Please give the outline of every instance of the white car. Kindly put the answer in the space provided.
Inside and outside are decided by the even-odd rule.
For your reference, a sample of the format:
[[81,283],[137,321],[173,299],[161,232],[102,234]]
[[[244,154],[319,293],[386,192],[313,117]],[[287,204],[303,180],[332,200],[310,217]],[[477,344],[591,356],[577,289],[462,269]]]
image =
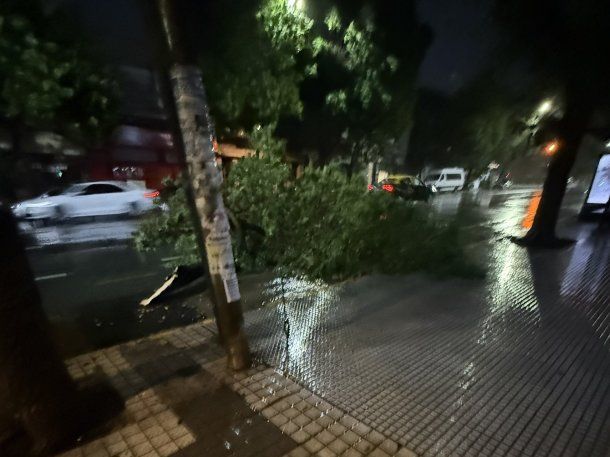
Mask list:
[[37,198],[21,202],[12,206],[13,213],[17,218],[31,220],[60,220],[81,217],[116,215],[138,215],[154,208],[153,201],[160,193],[155,190],[141,188],[134,184],[118,181],[101,181],[75,184],[59,192],[55,191],[44,194]]
[[464,187],[466,179],[466,171],[462,168],[442,168],[444,169],[431,170],[424,179],[425,184],[430,187],[434,186],[439,191],[461,191]]

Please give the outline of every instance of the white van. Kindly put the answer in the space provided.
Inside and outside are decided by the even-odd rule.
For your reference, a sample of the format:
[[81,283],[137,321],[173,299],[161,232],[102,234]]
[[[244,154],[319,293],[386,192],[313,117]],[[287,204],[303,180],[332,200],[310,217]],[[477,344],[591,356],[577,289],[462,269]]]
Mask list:
[[428,186],[434,186],[439,191],[459,191],[463,189],[466,181],[466,171],[462,168],[442,168],[444,169],[430,170],[424,179],[424,183]]

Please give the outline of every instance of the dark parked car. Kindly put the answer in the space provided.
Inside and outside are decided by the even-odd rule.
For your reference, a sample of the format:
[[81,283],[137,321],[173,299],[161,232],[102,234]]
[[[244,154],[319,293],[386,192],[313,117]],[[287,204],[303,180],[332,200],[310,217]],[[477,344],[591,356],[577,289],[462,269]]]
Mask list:
[[395,175],[387,178],[376,184],[368,186],[369,191],[384,191],[403,199],[427,201],[430,197],[434,193],[435,189],[428,187],[417,177],[409,175]]

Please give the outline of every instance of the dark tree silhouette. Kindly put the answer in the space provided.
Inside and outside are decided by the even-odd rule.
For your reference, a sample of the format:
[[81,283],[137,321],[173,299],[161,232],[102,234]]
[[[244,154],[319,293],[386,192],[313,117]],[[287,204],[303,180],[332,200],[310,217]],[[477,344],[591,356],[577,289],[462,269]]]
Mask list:
[[[9,435],[13,432],[25,432],[32,442],[34,451],[39,452],[51,450],[74,435],[76,427],[74,419],[76,396],[76,389],[61,360],[55,351],[48,330],[48,324],[41,307],[40,300],[13,218],[8,210],[0,208],[0,305],[0,437]],[[0,455],[4,452],[0,441]]]
[[608,36],[608,24],[610,20],[610,3],[606,0],[516,0],[508,1],[496,0],[494,14],[499,23],[505,27],[507,41],[515,56],[528,62],[530,71],[553,87],[560,87],[564,116],[548,128],[547,134],[552,135],[560,141],[560,148],[551,161],[537,213],[532,227],[526,236],[518,241],[529,246],[555,246],[564,244],[556,238],[555,229],[568,178],[582,140],[596,111],[608,107],[609,100],[608,82],[610,78],[610,40]]
[[92,46],[73,30],[65,16],[57,11],[45,15],[43,6],[39,0],[4,0],[0,5],[0,125],[10,131],[12,147],[9,151],[0,151],[0,197],[15,197],[14,186],[22,185],[32,177],[18,165],[28,161],[23,152],[23,143],[29,130],[51,131],[79,144],[93,143],[114,126],[117,116],[117,91],[115,81],[91,54]]

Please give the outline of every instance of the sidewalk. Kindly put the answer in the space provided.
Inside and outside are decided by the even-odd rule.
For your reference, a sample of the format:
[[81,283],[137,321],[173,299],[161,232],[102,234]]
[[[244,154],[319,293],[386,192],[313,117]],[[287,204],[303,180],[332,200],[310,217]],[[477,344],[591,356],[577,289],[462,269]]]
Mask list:
[[[372,276],[332,287],[288,279],[285,306],[277,295],[270,295],[264,309],[246,313],[246,325],[254,348],[265,363],[285,369],[299,382],[343,410],[421,456],[528,456],[607,457],[610,453],[610,232],[597,232],[594,225],[574,224],[567,234],[579,239],[576,245],[559,251],[529,251],[501,238],[481,246],[489,268],[485,281],[439,280],[417,275],[402,277]],[[289,338],[283,333],[285,319],[291,324]]]
[[127,401],[127,409],[110,433],[61,457],[156,456],[358,456],[494,456],[608,457],[610,450],[610,233],[597,231],[593,225],[574,224],[568,234],[579,240],[574,246],[558,251],[529,251],[499,237],[482,246],[490,269],[486,280],[440,280],[418,275],[400,277],[372,276],[337,285],[291,279],[284,282],[273,278],[263,289],[263,308],[246,311],[246,329],[259,366],[241,375],[226,373],[221,350],[215,342],[214,323],[204,322],[68,360],[71,374],[80,381],[96,373],[109,379]]
[[375,457],[413,457],[413,453],[325,401],[273,369],[260,365],[244,373],[234,374],[227,372],[221,348],[215,342],[214,324],[209,321],[77,357],[66,362],[71,375],[80,382],[91,382],[91,378],[105,378],[117,389],[126,401],[126,410],[115,422],[109,432],[60,455],[64,457],[200,457],[205,456],[302,457],[311,456],[330,457],[338,455],[353,457],[368,455]]

